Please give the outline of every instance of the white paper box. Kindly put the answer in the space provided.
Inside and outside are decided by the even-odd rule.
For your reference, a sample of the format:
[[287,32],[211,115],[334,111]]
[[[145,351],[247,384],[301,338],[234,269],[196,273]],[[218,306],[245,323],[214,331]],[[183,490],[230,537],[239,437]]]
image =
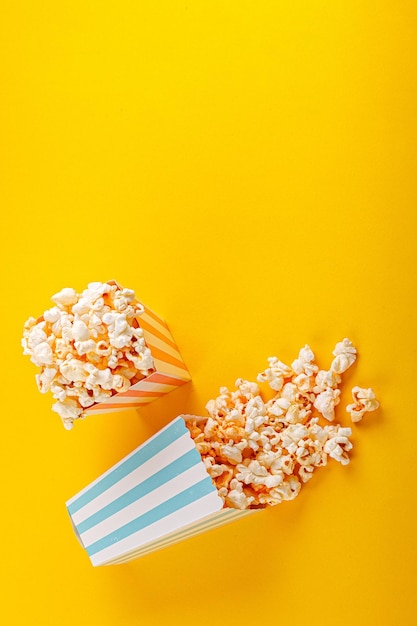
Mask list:
[[125,562],[228,522],[255,512],[251,510],[242,511],[235,509],[223,508],[223,502],[209,476],[182,417],[180,415],[168,425],[67,502],[67,506],[75,532],[86,550],[93,565],[100,565]]

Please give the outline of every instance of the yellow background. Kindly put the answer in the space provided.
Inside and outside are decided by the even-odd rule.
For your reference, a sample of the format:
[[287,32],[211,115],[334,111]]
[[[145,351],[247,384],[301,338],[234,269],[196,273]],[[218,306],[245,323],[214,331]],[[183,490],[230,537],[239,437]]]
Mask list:
[[[254,624],[367,625],[415,624],[416,560],[416,226],[416,3],[404,0],[280,1],[31,2],[4,0],[1,6],[1,171],[2,371],[1,622],[8,625]],[[353,429],[354,452],[348,468],[332,463],[318,472],[295,500],[122,566],[94,569],[72,533],[64,502],[180,412],[203,412],[206,401],[240,375],[253,380],[271,354],[290,362],[307,341],[323,367],[329,364],[333,345],[347,335],[357,344],[361,357],[347,376],[337,418],[347,425],[344,412],[353,384],[374,387],[383,407]],[[36,391],[34,365],[21,354],[20,341],[24,320],[50,307],[49,297],[65,285],[81,290],[89,281],[116,278],[167,320],[193,376],[193,382],[144,410],[90,417],[68,434],[50,408],[53,399]]]

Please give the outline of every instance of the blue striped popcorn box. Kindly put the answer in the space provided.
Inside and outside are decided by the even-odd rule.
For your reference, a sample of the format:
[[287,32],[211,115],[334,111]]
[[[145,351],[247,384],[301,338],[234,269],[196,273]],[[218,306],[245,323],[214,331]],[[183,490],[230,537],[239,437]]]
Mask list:
[[66,503],[75,532],[94,566],[122,563],[170,545],[238,518],[254,513],[254,510],[241,510],[225,508],[194,444],[183,417],[179,416]]

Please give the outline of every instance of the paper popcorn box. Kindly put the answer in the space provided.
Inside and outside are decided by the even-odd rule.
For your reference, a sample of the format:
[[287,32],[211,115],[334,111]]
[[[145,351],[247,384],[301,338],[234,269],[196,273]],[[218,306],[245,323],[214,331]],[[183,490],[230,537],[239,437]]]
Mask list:
[[[116,411],[127,408],[136,408],[149,403],[191,380],[191,377],[185,365],[181,355],[166,322],[141,302],[144,309],[144,313],[137,317],[138,324],[143,330],[146,343],[151,351],[154,363],[155,371],[130,387],[127,391],[116,394],[104,402],[95,404],[83,411],[85,416],[97,413]],[[107,281],[111,283],[116,281]]]
[[122,563],[175,543],[192,536],[256,512],[256,510],[241,510],[225,508],[207,472],[183,419],[180,415],[168,425],[76,495],[66,503],[75,532],[94,566]]

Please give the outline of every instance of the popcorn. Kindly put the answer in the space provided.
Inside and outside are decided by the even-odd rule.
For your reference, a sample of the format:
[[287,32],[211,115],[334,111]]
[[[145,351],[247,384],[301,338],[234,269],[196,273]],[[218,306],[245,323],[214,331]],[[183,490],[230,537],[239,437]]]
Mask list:
[[346,407],[346,410],[350,415],[352,422],[359,422],[365,413],[373,411],[379,407],[379,403],[372,388],[367,389],[356,386],[352,389],[352,394],[354,402]]
[[257,380],[260,382],[268,382],[271,388],[276,391],[280,391],[284,384],[284,380],[292,375],[292,369],[280,361],[275,357],[269,357],[268,360],[270,367],[263,372],[258,375]]
[[73,426],[73,421],[78,418],[82,416],[82,409],[77,401],[73,399],[67,398],[62,401],[56,403],[52,406],[52,410],[59,414],[63,422],[64,427],[69,431]]
[[87,380],[88,375],[88,371],[86,368],[86,363],[70,356],[64,362],[59,365],[59,370],[63,377],[68,383],[75,382],[83,382]]
[[22,342],[23,353],[30,356],[32,362],[40,368],[40,372],[36,377],[38,388],[43,393],[51,390],[56,401],[52,409],[58,413],[67,429],[72,428],[74,420],[83,417],[83,411],[94,404],[105,401],[111,396],[125,391],[135,382],[149,375],[155,369],[151,352],[145,342],[142,329],[138,328],[136,318],[144,312],[144,306],[136,301],[133,290],[122,288],[115,283],[92,282],[80,295],[73,288],[65,288],[51,297],[56,306],[47,310],[40,319],[29,318],[25,324]]
[[71,305],[76,303],[78,299],[78,296],[74,289],[70,288],[64,288],[58,293],[52,296],[52,300],[57,304],[59,308],[63,308]]
[[[273,357],[268,358],[269,367],[257,377],[258,382],[267,384],[277,393],[265,403],[258,385],[241,379],[237,379],[235,392],[222,386],[219,396],[206,404],[208,418],[184,416],[191,435],[215,486],[226,507],[241,509],[260,508],[296,498],[303,485],[311,479],[316,467],[326,466],[329,457],[345,465],[349,463],[351,429],[332,423],[335,418],[335,408],[339,404],[341,376],[356,360],[356,349],[347,338],[337,344],[333,352],[334,358],[329,370],[320,370],[314,362],[314,354],[309,346],[305,345],[290,367]],[[374,410],[379,405],[372,390],[355,387],[353,391],[354,403],[347,408],[354,420],[360,419],[366,410]]]
[[254,500],[254,496],[248,496],[243,492],[243,488],[241,483],[238,480],[234,479],[230,481],[230,490],[224,494],[226,504],[232,508],[242,509],[241,510],[249,508]]
[[338,461],[344,466],[350,462],[347,452],[352,449],[353,445],[348,438],[352,433],[351,428],[338,428],[336,434],[327,440],[324,446],[324,451],[331,457]]
[[312,477],[312,473],[314,469],[314,467],[310,465],[303,465],[298,469],[298,474],[302,482],[304,483],[311,479]]
[[351,341],[346,338],[341,342],[337,343],[333,353],[335,357],[331,365],[331,371],[337,374],[340,374],[346,371],[355,361],[357,352]]
[[54,307],[44,312],[44,315],[43,315],[45,322],[55,323],[56,322],[60,319],[61,313],[60,309],[58,307]]
[[90,339],[90,332],[85,322],[81,320],[78,320],[73,322],[72,329],[72,335],[75,342],[84,342]]
[[292,367],[293,371],[297,374],[304,374],[308,376],[312,376],[316,372],[318,371],[318,367],[314,363],[314,354],[309,346],[307,344],[299,351],[299,357],[292,363]]
[[41,367],[51,365],[53,364],[53,352],[49,344],[45,340],[44,342],[39,343],[33,347],[32,356],[32,361],[37,365]]
[[43,393],[45,393],[50,390],[52,381],[53,381],[57,373],[57,369],[53,368],[45,367],[41,374],[37,375],[36,379],[38,386],[39,390]]
[[319,370],[316,375],[315,380],[315,386],[312,390],[317,393],[323,391],[324,391],[328,388],[337,388],[341,381],[341,376],[335,372],[331,370],[328,371],[324,370]]
[[324,391],[318,394],[314,402],[314,407],[329,421],[333,421],[335,416],[334,410],[337,405],[340,401],[339,397],[340,395],[340,389],[335,389],[329,388]]
[[223,456],[227,461],[233,465],[236,465],[242,462],[242,453],[238,447],[230,444],[225,444],[227,445],[222,446],[220,452],[221,456]]
[[257,460],[253,460],[246,464],[238,464],[236,478],[237,480],[246,484],[265,486],[271,488],[278,486],[282,481],[282,476],[278,474],[273,475],[268,472],[267,468],[262,465]]

